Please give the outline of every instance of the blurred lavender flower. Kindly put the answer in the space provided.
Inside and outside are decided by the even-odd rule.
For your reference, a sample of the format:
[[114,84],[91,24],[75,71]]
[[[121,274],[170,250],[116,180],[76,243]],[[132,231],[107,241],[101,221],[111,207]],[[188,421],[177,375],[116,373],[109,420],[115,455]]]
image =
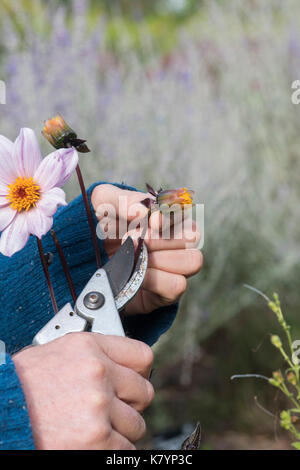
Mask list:
[[[84,2],[73,2],[73,14],[69,22],[64,8],[55,10],[47,5],[47,31],[36,33],[29,18],[23,17],[25,37],[21,43],[9,17],[3,19],[0,41],[6,53],[2,59],[1,78],[7,82],[7,105],[0,107],[1,132],[12,137],[24,122],[39,132],[42,118],[60,112],[68,121],[74,122],[94,150],[84,165],[85,180],[88,184],[98,178],[119,181],[143,187],[144,181],[153,181],[164,187],[178,187],[186,185],[195,189],[197,201],[204,203],[208,221],[205,227],[205,272],[199,290],[199,277],[193,280],[181,307],[188,314],[182,315],[173,334],[174,360],[182,353],[182,348],[188,348],[233,316],[252,304],[254,297],[240,287],[244,283],[258,285],[261,290],[284,288],[291,308],[299,309],[298,285],[300,260],[300,177],[299,134],[300,108],[291,104],[291,82],[299,78],[300,68],[297,64],[299,37],[294,20],[300,15],[300,4],[295,0],[283,2],[219,2],[212,0],[205,7],[205,22],[200,18],[179,34],[178,44],[170,56],[161,58],[152,48],[150,38],[141,34],[141,44],[145,44],[143,58],[132,48],[126,34],[120,35],[119,54],[114,54],[106,47],[107,27],[102,17],[96,25],[91,26]],[[74,180],[66,186],[70,197],[78,193]],[[210,320],[202,322],[199,308],[210,313]],[[186,327],[192,314],[193,329]]]

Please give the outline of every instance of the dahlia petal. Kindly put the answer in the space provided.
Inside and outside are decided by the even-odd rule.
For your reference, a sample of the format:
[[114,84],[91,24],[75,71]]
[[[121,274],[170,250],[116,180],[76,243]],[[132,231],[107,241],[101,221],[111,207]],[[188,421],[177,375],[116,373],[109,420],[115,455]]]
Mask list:
[[27,212],[26,217],[28,230],[30,234],[37,236],[38,238],[42,238],[51,228],[53,224],[53,218],[48,216],[39,208],[35,207]]
[[1,148],[0,152],[1,154],[5,152],[5,157],[7,156],[11,156],[13,148],[13,142],[9,140],[9,139],[2,135],[0,135],[0,148]]
[[10,204],[6,196],[4,195],[0,195],[0,207],[2,207]]
[[10,205],[8,205],[8,202],[6,199],[6,203],[7,205],[4,205],[0,207],[0,232],[1,232],[7,228],[11,223],[15,217],[17,213],[16,210],[12,209]]
[[59,149],[60,154],[64,165],[63,174],[61,178],[57,184],[59,187],[63,186],[70,177],[74,171],[78,164],[79,159],[77,151],[73,148],[69,148],[67,149]]
[[19,135],[16,140],[14,144],[12,155],[12,162],[17,172],[17,176],[22,177],[32,177],[39,166],[42,159],[40,150],[38,142],[35,134],[33,130],[28,128],[22,128]]
[[0,251],[3,255],[11,257],[15,253],[23,248],[26,244],[28,240],[29,236],[26,217],[26,212],[17,214],[15,218],[11,224],[3,231],[0,240]]
[[[6,196],[8,193],[8,186],[3,183],[0,180],[0,196]],[[1,168],[0,171],[1,173]]]
[[38,183],[40,187],[42,192],[46,192],[56,186],[64,175],[64,165],[60,155],[59,150],[50,154],[42,160],[42,161],[34,174],[34,180]]
[[16,179],[17,175],[16,170],[13,165],[12,158],[13,149],[14,145],[11,141],[4,136],[0,135],[0,187],[1,183],[6,185],[12,183]]
[[49,217],[54,215],[57,210],[58,206],[65,206],[67,205],[66,200],[66,196],[63,190],[59,188],[53,188],[48,191],[42,194],[42,198],[38,201],[37,206],[45,215],[49,216]]

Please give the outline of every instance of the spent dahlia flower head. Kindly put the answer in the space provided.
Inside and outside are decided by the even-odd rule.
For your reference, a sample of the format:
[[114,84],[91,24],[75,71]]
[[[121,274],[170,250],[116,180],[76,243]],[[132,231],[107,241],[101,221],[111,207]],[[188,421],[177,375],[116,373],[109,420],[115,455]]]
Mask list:
[[181,188],[177,189],[160,191],[157,196],[157,202],[159,205],[166,204],[171,207],[174,204],[178,204],[182,207],[193,204],[193,199],[194,191],[190,190],[186,188]]
[[34,131],[28,128],[23,128],[14,143],[5,137],[0,135],[0,230],[1,234],[0,243],[0,252],[6,256],[11,256],[25,246],[30,235],[34,235],[40,238],[50,230],[53,224],[53,216],[57,210],[58,206],[63,206],[67,204],[65,194],[61,188],[69,178],[78,164],[78,154],[74,148],[56,150],[43,159],[40,150]]
[[160,189],[157,193],[153,188],[153,187],[148,184],[146,184],[148,192],[152,195],[155,199],[146,198],[145,200],[141,201],[145,206],[149,208],[153,205],[163,206],[164,205],[171,207],[174,205],[179,205],[182,209],[186,206],[194,205],[193,204],[194,191],[188,189],[184,187],[176,189],[172,189],[164,190]]

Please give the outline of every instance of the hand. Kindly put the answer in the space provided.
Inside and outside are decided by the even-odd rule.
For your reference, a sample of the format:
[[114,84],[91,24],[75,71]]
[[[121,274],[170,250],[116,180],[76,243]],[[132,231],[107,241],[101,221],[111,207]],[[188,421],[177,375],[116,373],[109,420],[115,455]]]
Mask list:
[[[200,235],[199,231],[195,224],[191,224],[189,233],[184,232],[185,238],[175,240],[174,236],[169,239],[151,237],[151,229],[158,232],[162,223],[162,217],[159,212],[155,212],[150,216],[149,227],[145,239],[149,253],[149,264],[142,288],[126,308],[126,314],[149,313],[157,308],[175,303],[187,289],[187,278],[195,274],[202,268],[202,254],[198,249],[192,248],[186,249],[186,244],[197,246],[199,241]],[[126,220],[127,226],[138,216],[141,220],[147,216],[148,210],[139,202],[152,195],[143,193],[120,189],[112,185],[107,184],[97,186],[94,190],[92,196],[92,202],[98,218],[102,224],[105,220],[105,213],[101,208],[108,204],[114,206],[118,219]],[[108,238],[104,242],[104,246],[110,258],[122,244],[122,237],[117,234],[117,239]],[[127,198],[127,209],[119,207],[120,196]],[[136,229],[129,233],[134,239],[140,235]]]
[[133,443],[142,437],[145,431],[145,423],[139,412],[143,411],[151,402],[154,396],[153,388],[148,379],[153,358],[151,349],[144,343],[126,338],[89,333],[73,333],[42,346],[30,347],[21,351],[12,357],[26,397],[36,448],[54,450],[135,450]]

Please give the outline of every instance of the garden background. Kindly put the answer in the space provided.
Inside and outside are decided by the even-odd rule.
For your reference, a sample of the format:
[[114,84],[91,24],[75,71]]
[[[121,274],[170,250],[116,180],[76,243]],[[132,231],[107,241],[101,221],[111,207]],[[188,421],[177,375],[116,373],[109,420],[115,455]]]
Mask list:
[[[284,404],[278,393],[264,382],[249,380],[231,381],[230,376],[239,373],[260,373],[268,376],[283,363],[270,343],[269,333],[279,332],[276,321],[263,299],[242,285],[249,284],[271,295],[278,292],[296,338],[300,338],[299,306],[300,252],[300,107],[291,103],[291,83],[300,77],[300,3],[295,0],[235,0],[231,1],[163,0],[104,0],[84,1],[0,0],[0,77],[7,85],[7,105],[0,105],[0,132],[14,140],[22,126],[32,127],[39,136],[43,121],[59,111],[87,140],[92,152],[82,157],[82,168],[88,183],[99,180],[123,182],[144,189],[146,180],[156,188],[188,186],[196,191],[196,201],[205,204],[205,224],[204,265],[201,273],[192,280],[181,304],[180,313],[173,328],[155,345],[156,359],[153,379],[157,392],[155,402],[146,413],[149,429],[142,447],[173,446],[174,440],[162,445],[162,439],[178,434],[181,427],[183,436],[198,419],[201,423],[203,436],[202,449],[289,448],[289,437],[280,429],[276,417]],[[68,197],[72,199],[79,191],[74,178],[67,186]],[[40,141],[45,154],[49,153],[49,144],[40,136]],[[275,417],[263,411],[262,406],[273,413]]]

